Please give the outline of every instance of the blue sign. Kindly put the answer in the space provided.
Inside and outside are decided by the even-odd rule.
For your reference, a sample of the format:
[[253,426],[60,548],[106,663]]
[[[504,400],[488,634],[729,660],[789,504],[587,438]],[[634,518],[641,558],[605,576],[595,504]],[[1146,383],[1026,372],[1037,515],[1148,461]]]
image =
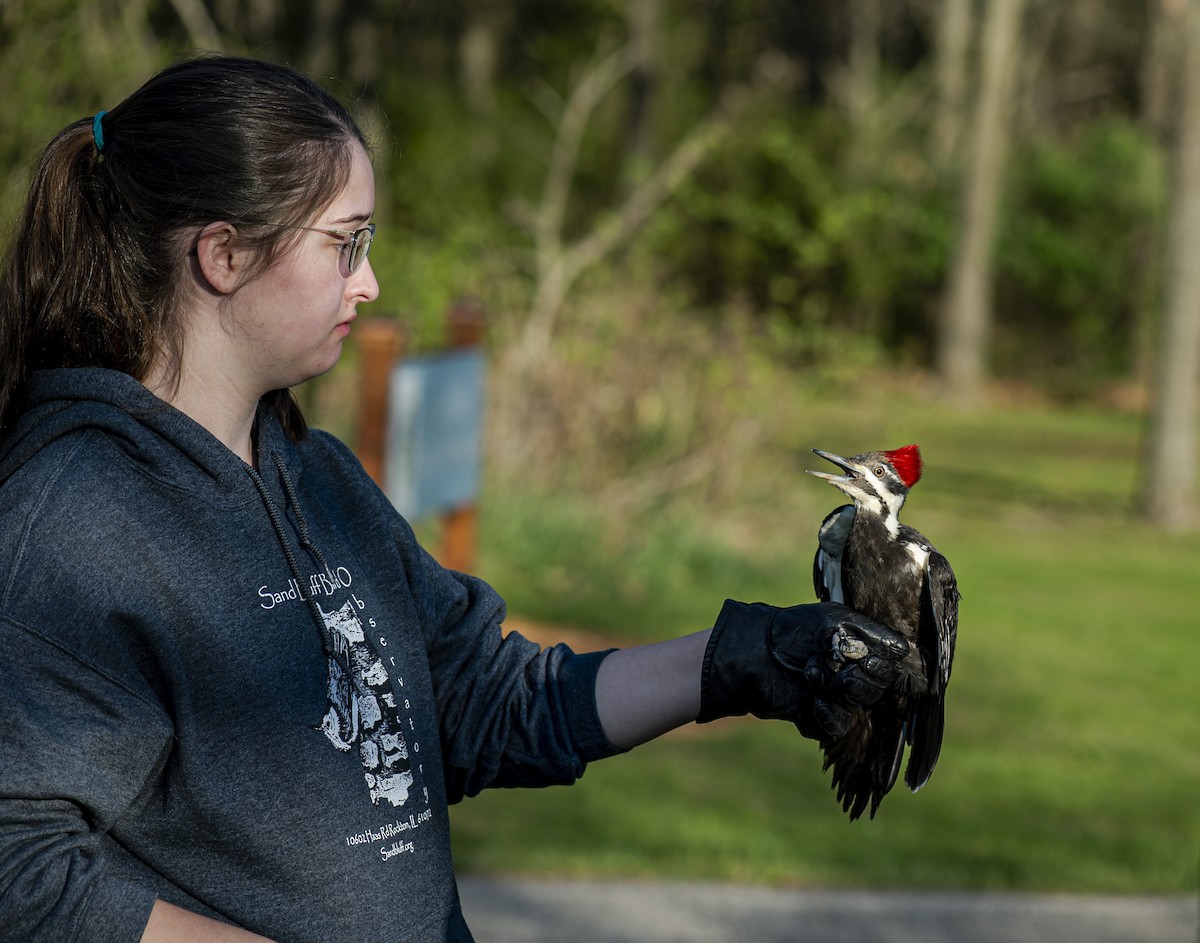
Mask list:
[[481,474],[482,428],[485,374],[483,352],[476,348],[401,360],[392,370],[389,395],[388,433],[386,438],[385,491],[400,513],[410,520],[472,504],[477,499]]

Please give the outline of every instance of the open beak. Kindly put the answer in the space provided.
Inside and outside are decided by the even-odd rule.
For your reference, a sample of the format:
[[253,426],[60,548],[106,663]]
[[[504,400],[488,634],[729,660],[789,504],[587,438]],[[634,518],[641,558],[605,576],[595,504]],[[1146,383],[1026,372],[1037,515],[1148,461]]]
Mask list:
[[849,483],[861,476],[860,472],[844,458],[835,454],[814,448],[813,453],[836,465],[848,473],[844,475],[838,475],[810,470],[806,470],[808,474],[829,482],[836,486]]

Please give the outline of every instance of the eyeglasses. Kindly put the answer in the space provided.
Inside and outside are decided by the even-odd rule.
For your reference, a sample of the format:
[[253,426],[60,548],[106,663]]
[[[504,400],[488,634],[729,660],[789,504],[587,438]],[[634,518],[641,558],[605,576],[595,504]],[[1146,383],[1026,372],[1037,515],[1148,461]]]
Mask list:
[[347,239],[339,247],[339,251],[345,253],[347,260],[347,276],[355,273],[367,258],[372,243],[376,228],[375,224],[369,224],[365,227],[353,231],[345,230],[317,228],[274,223],[267,223],[271,225],[295,230],[316,232]]
[[346,242],[339,247],[339,251],[343,251],[347,259],[348,274],[354,274],[367,258],[375,233],[376,227],[373,223],[354,231],[296,226],[291,228],[322,233],[328,235],[346,238]]

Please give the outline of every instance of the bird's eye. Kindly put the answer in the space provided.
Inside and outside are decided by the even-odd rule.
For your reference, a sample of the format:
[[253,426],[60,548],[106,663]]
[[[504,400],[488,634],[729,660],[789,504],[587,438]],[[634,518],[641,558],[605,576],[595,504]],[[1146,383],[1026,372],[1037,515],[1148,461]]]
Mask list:
[[876,465],[873,470],[876,477],[882,478],[885,473],[885,468],[881,465]]

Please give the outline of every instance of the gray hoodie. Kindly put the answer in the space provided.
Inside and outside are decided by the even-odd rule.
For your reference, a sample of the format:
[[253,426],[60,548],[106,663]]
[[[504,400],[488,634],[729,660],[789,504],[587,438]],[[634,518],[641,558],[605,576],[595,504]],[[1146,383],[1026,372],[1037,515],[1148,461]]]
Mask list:
[[0,451],[0,941],[138,941],[155,897],[246,927],[279,941],[457,941],[471,938],[460,911],[451,860],[447,805],[487,787],[572,783],[590,761],[617,752],[604,736],[595,711],[594,680],[603,653],[576,655],[562,645],[546,650],[501,628],[504,603],[484,582],[438,567],[342,443],[318,431],[294,445],[265,409],[258,415],[256,472],[201,427],[122,373],[88,368],[35,374],[27,408]]

